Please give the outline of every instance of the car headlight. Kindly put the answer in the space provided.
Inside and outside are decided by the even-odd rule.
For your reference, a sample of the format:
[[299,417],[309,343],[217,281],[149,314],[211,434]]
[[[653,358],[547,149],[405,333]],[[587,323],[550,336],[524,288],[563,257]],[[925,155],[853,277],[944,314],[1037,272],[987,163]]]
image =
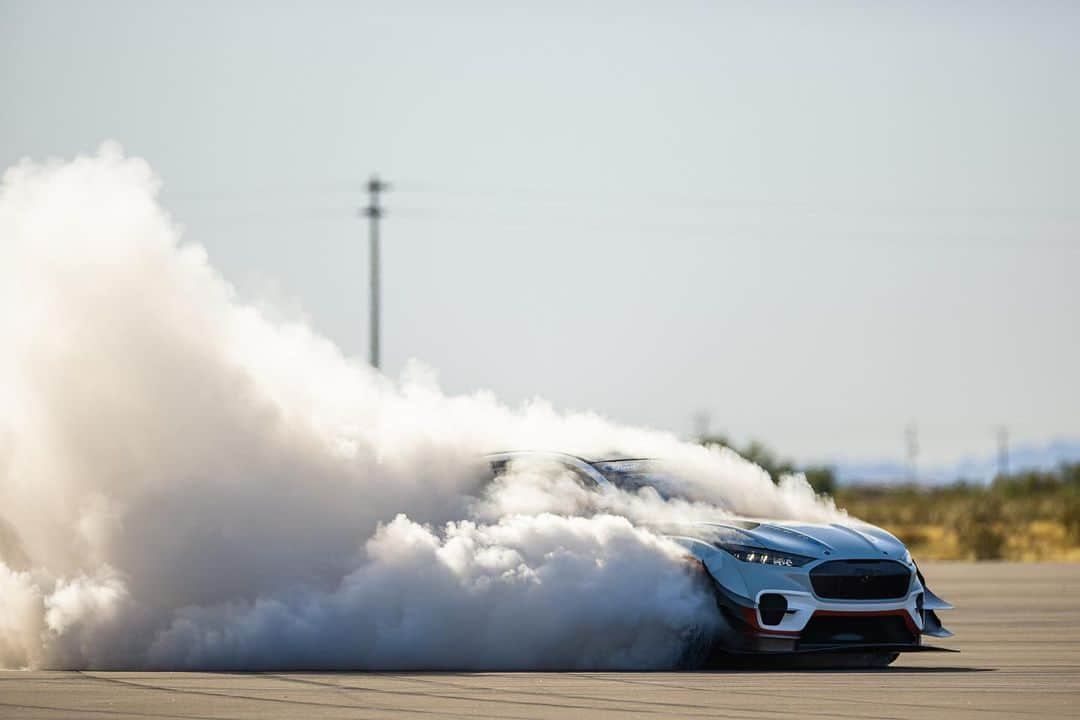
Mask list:
[[759,547],[725,543],[716,543],[716,546],[730,554],[740,561],[748,563],[784,567],[799,567],[811,562],[814,558],[788,553],[779,552]]

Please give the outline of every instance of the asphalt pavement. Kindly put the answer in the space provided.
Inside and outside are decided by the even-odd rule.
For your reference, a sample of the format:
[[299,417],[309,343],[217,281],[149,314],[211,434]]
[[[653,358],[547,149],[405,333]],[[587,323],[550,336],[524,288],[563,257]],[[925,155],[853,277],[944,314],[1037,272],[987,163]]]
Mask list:
[[969,718],[1080,717],[1080,564],[940,563],[922,567],[932,589],[958,606],[941,617],[957,637],[936,643],[962,652],[905,654],[889,669],[860,671],[740,671],[657,673],[284,673],[0,672],[0,718],[259,718],[404,718],[459,717],[494,718],[609,717],[764,718],[782,715],[810,718]]

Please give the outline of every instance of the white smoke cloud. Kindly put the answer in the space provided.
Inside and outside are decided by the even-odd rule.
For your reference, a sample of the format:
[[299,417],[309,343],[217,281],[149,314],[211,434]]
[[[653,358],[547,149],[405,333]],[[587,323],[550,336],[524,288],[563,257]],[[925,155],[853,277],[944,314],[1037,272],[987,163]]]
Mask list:
[[[397,383],[348,358],[304,324],[282,322],[241,303],[198,245],[180,242],[180,232],[156,201],[158,182],[146,163],[107,143],[97,155],[43,164],[24,162],[6,172],[0,192],[0,524],[0,666],[124,668],[576,668],[672,666],[717,620],[708,590],[686,568],[677,546],[642,527],[649,521],[714,516],[725,511],[816,520],[837,514],[796,477],[775,486],[763,471],[728,452],[684,443],[669,434],[616,425],[594,414],[561,414],[539,400],[512,411],[487,393],[447,397],[428,371],[415,364]],[[591,494],[558,473],[522,467],[487,486],[481,454],[507,448],[557,449],[588,455],[618,453],[665,458],[679,470],[687,500],[665,500],[653,492]]]

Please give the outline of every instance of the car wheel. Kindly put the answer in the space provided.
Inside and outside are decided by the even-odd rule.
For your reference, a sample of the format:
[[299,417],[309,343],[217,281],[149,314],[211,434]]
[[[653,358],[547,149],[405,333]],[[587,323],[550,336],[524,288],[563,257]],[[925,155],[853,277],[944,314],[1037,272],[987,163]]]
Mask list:
[[861,669],[884,668],[888,666],[899,657],[899,653],[878,652],[880,653],[856,653],[840,655],[835,656],[835,666],[839,668]]
[[788,656],[777,660],[789,667],[804,669],[833,670],[850,670],[884,668],[889,665],[899,657],[899,653],[879,652],[832,653]]
[[867,667],[877,667],[882,668],[886,667],[896,660],[899,656],[899,653],[880,653],[868,656],[868,662]]

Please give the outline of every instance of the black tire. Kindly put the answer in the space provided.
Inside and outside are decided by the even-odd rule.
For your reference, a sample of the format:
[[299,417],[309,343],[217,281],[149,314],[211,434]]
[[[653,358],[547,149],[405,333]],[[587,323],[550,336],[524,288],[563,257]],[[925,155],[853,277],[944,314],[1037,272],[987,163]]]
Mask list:
[[900,653],[879,653],[870,655],[867,667],[878,668],[883,668],[888,666],[892,663],[899,657]]

